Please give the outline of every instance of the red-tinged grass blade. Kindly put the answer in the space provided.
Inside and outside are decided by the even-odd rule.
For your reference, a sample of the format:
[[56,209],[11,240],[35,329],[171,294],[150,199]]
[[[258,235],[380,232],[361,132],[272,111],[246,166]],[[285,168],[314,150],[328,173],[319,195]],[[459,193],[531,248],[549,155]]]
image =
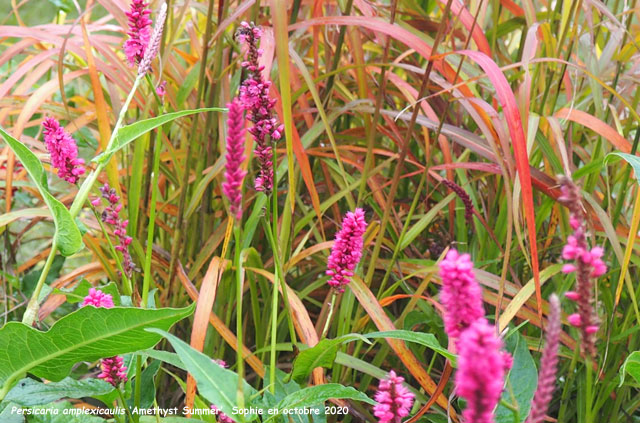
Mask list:
[[473,60],[483,68],[495,88],[498,101],[502,107],[512,141],[518,174],[521,185],[525,217],[528,230],[531,253],[531,260],[535,284],[536,298],[538,306],[538,315],[542,320],[542,302],[536,231],[531,175],[527,150],[526,138],[523,129],[521,116],[513,93],[506,78],[496,63],[483,53],[466,50],[458,52]]
[[[489,56],[492,56],[491,50],[487,39],[482,29],[479,25],[474,25],[475,18],[462,3],[457,0],[451,1],[451,11],[453,16],[456,16],[469,32],[473,27],[473,30],[471,36],[476,44],[478,50],[483,53]],[[447,0],[439,0],[443,4],[447,5]]]
[[631,143],[621,135],[613,128],[596,117],[580,110],[563,108],[557,111],[554,116],[557,118],[570,120],[586,127],[592,130],[601,136],[622,152],[627,153],[631,153]]
[[621,296],[622,288],[627,270],[628,269],[630,260],[638,230],[638,228],[640,221],[640,186],[637,190],[636,199],[634,205],[631,223],[628,234],[627,245],[625,252],[623,261],[621,264],[621,270],[615,296],[615,306],[617,307]]
[[504,8],[511,12],[514,16],[519,17],[524,16],[524,10],[519,6],[511,0],[501,0],[500,2]]
[[[218,257],[214,257],[211,261],[202,282],[197,302],[191,334],[190,345],[199,352],[203,351],[207,330],[209,323],[209,317],[215,300],[218,284],[225,266],[225,261]],[[187,380],[187,387],[185,404],[189,409],[193,409],[196,391],[196,382],[192,375],[188,373]]]
[[270,0],[273,23],[279,76],[283,115],[283,122],[285,129],[285,135],[288,170],[288,184],[291,212],[294,213],[295,203],[295,185],[293,139],[293,126],[291,110],[291,96],[289,58],[289,44],[287,14],[287,2],[284,0]]
[[418,421],[433,405],[440,396],[444,390],[452,374],[453,369],[449,361],[446,361],[444,369],[437,386],[436,392],[431,396],[427,402],[416,414],[406,421],[406,423],[414,423]]
[[[210,311],[209,316],[209,321],[220,335],[235,351],[237,348],[237,338],[234,334],[217,315]],[[183,287],[191,299],[197,302],[199,295],[197,289],[189,279],[181,263],[179,263],[176,273]],[[263,363],[245,346],[243,346],[243,356],[246,361],[260,377],[264,377],[265,373]],[[169,265],[168,260],[163,257],[163,265],[167,266]]]
[[[370,290],[364,283],[361,278],[354,276],[349,287],[372,320],[376,325],[380,331],[389,331],[396,330],[396,328],[385,312],[376,298]],[[403,341],[394,339],[386,339],[389,345],[407,368],[429,395],[434,395],[438,388],[434,381],[427,373],[419,361]],[[449,411],[452,419],[457,420],[456,412],[450,407],[446,396],[439,394],[436,398],[436,403],[444,409]]]

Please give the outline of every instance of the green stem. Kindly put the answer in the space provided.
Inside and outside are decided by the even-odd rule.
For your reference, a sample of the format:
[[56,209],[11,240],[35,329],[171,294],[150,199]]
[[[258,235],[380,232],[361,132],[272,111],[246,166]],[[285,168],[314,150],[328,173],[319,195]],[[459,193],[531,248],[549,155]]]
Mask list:
[[124,408],[132,421],[136,420],[135,419],[126,403],[126,401],[122,392],[119,388],[116,388],[119,398],[123,408]]
[[235,247],[234,258],[237,294],[236,315],[237,349],[237,371],[238,375],[237,398],[237,402],[240,409],[244,408],[244,389],[243,385],[244,379],[243,342],[243,317],[242,313],[243,295],[243,284],[241,266],[241,229],[238,222],[234,228]]
[[585,363],[586,367],[586,388],[585,411],[585,423],[593,423],[592,410],[592,403],[593,399],[592,392],[593,388],[592,383],[592,375],[593,371],[591,358],[588,356]]
[[[135,380],[134,401],[134,405],[136,408],[140,408],[141,398],[141,385],[142,379],[141,381],[142,367],[142,359],[140,355],[136,355],[136,373]],[[133,419],[137,423],[139,420],[139,414],[136,414]]]
[[320,340],[324,339],[326,337],[330,324],[334,310],[335,302],[337,295],[335,291],[336,290],[333,290],[331,300],[329,304],[329,308],[326,321],[322,332]]
[[56,254],[58,242],[57,237],[54,237],[49,255],[41,272],[38,282],[29,302],[22,321],[25,325],[32,326],[36,318],[38,312],[39,306],[38,300],[48,274]]

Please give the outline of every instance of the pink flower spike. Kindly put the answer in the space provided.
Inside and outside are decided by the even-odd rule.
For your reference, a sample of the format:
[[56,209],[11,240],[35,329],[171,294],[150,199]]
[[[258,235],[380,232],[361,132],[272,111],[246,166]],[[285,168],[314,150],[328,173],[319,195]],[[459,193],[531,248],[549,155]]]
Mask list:
[[361,258],[364,243],[363,236],[366,230],[367,225],[363,209],[358,208],[353,212],[347,212],[343,220],[341,229],[336,235],[334,244],[328,260],[326,274],[331,277],[327,283],[340,293],[344,292],[344,287],[349,283],[355,269]]
[[124,364],[123,358],[119,356],[114,356],[116,357],[106,358],[101,360],[101,365],[102,371],[97,377],[104,380],[112,385],[116,388],[121,382],[125,382],[128,380],[127,375],[127,368]]
[[496,336],[494,327],[488,323],[486,319],[480,318],[474,322],[465,330],[461,334],[457,344],[458,352],[458,367],[455,378],[456,393],[467,400],[467,406],[463,413],[464,421],[476,423],[494,423],[493,412],[500,398],[504,384],[504,378],[511,360],[506,360],[507,353],[502,350],[502,341]]
[[163,81],[156,87],[156,92],[158,96],[162,98],[166,93],[166,88],[167,80]]
[[142,61],[150,39],[151,33],[151,26],[152,22],[149,16],[152,12],[148,7],[148,3],[144,0],[132,0],[130,10],[125,13],[129,22],[129,30],[127,33],[130,38],[124,42],[124,51],[130,66],[134,66],[138,64]]
[[103,293],[102,291],[94,288],[90,288],[89,293],[84,299],[81,306],[93,305],[98,308],[100,307],[109,308],[115,307],[114,306],[112,295]]
[[567,319],[570,324],[575,327],[580,327],[582,324],[582,320],[580,314],[576,313],[569,315]]
[[408,415],[413,404],[414,396],[406,387],[402,385],[404,379],[396,375],[395,371],[391,370],[386,378],[380,381],[378,390],[374,398],[377,403],[374,407],[374,414],[378,419],[378,423],[390,423],[400,422],[402,418]]
[[219,408],[214,405],[209,406],[216,416],[216,419],[218,423],[235,423],[233,419],[232,419],[222,412]]
[[454,340],[458,338],[463,330],[470,326],[473,322],[484,317],[484,312],[481,286],[477,283],[473,270],[473,264],[468,254],[461,254],[452,249],[447,254],[445,258],[439,265],[442,282],[442,288],[440,298],[445,310],[444,319],[445,329],[449,337]]
[[59,123],[55,118],[49,117],[44,120],[43,124],[44,132],[43,130],[45,145],[51,156],[51,164],[53,168],[57,169],[57,175],[68,182],[74,184],[78,181],[80,175],[84,174],[85,170],[83,159],[78,158],[78,149],[75,141],[72,137]]
[[585,328],[585,331],[590,334],[594,334],[598,332],[599,328],[599,327],[595,325],[592,325]]
[[558,297],[554,294],[549,298],[550,312],[546,328],[545,345],[540,362],[538,385],[532,402],[530,414],[526,423],[542,423],[552,397],[555,386],[558,357],[558,352],[561,329],[561,312],[560,303]]
[[243,110],[238,99],[234,98],[231,103],[227,105],[229,112],[227,123],[228,129],[227,137],[225,173],[224,176],[225,181],[222,186],[223,192],[229,201],[231,213],[238,222],[242,217],[242,185],[246,172],[242,168],[242,164],[246,158],[244,155],[244,145],[245,135]]
[[577,301],[580,297],[578,293],[574,291],[569,291],[565,293],[565,297],[571,300],[572,301]]

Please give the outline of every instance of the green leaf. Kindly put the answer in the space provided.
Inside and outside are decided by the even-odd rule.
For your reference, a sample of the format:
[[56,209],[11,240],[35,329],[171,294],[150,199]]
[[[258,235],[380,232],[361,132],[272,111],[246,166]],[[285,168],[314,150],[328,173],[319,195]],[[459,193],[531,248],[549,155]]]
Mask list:
[[624,382],[626,373],[630,374],[634,378],[637,383],[640,383],[640,351],[634,351],[627,357],[620,369],[620,381],[619,386],[622,386]]
[[[103,423],[106,421],[97,415],[88,414],[89,410],[86,410],[75,408],[70,402],[66,401],[64,402],[58,402],[34,407],[31,409],[26,409],[25,414],[31,410],[33,414],[28,416],[28,423]],[[39,409],[42,414],[34,412]]]
[[47,404],[65,398],[76,398],[89,397],[107,394],[115,389],[112,385],[100,379],[90,379],[78,380],[68,377],[59,382],[44,383],[28,378],[23,379],[17,383],[15,387],[5,396],[5,401],[11,401],[22,406],[34,406]]
[[632,167],[634,171],[637,182],[640,184],[640,157],[633,155],[625,153],[617,152],[613,152],[606,155],[605,158],[605,164],[608,164],[609,159],[613,156],[617,156],[623,159],[629,163]]
[[139,353],[147,356],[164,362],[173,365],[173,366],[183,370],[187,370],[184,364],[181,360],[179,356],[175,353],[160,350],[148,349],[149,350],[140,351]]
[[12,407],[20,407],[16,404],[7,401],[0,404],[0,408],[4,407],[0,413],[0,422],[5,423],[23,423],[25,420],[23,415],[16,413],[17,410]]
[[114,141],[112,146],[105,152],[95,157],[92,161],[102,163],[106,162],[118,151],[142,135],[166,123],[174,120],[178,118],[198,113],[205,112],[226,111],[226,108],[214,107],[209,108],[204,108],[167,113],[159,116],[139,121],[132,124],[121,127],[118,132],[117,137]]
[[295,360],[292,372],[292,377],[294,381],[301,383],[308,378],[312,371],[318,367],[332,368],[333,364],[336,359],[336,355],[341,344],[359,339],[361,340],[387,338],[399,339],[419,344],[427,347],[441,354],[449,359],[455,366],[455,355],[451,353],[440,345],[436,338],[433,334],[400,330],[376,332],[363,335],[355,334],[348,334],[338,338],[323,340],[313,347],[302,351]]
[[[274,383],[274,395],[266,389],[263,400],[271,408],[275,407],[277,403],[281,402],[289,395],[301,390],[301,387],[295,381],[283,382],[287,374],[276,368],[276,377]],[[320,403],[310,407],[318,410],[314,415],[314,422],[326,421],[326,417],[323,404]],[[308,423],[307,416],[294,414],[290,416],[292,423]],[[265,387],[272,385],[270,378],[270,372],[265,370]]]
[[[89,291],[93,286],[90,282],[85,279],[81,279],[83,280],[71,289],[59,288],[54,289],[54,293],[65,295],[68,303],[75,303],[82,302],[89,292]],[[115,282],[110,282],[103,286],[94,287],[106,294],[111,294],[115,306],[121,306],[119,293]]]
[[47,176],[40,161],[26,146],[6,132],[1,126],[0,133],[23,165],[41,194],[52,214],[56,230],[55,235],[58,243],[58,247],[62,255],[69,256],[80,250],[83,246],[81,234],[67,208],[50,193],[47,182]]
[[[531,356],[526,341],[518,331],[511,336],[507,337],[506,342],[506,348],[512,354],[513,360],[513,365],[508,375],[507,380],[506,388],[502,395],[502,399],[509,404],[513,404],[513,399],[509,390],[509,386],[513,392],[513,396],[516,400],[521,422],[524,422],[528,415],[533,397],[537,386],[537,372],[534,361]],[[499,403],[496,412],[496,423],[514,423],[514,417],[513,412]]]
[[144,330],[153,327],[167,330],[175,323],[191,314],[195,305],[186,308],[178,309],[167,308],[154,310],[116,307],[110,309],[87,306],[69,314],[59,320],[48,331],[43,332],[18,322],[8,322],[0,331],[0,399],[4,398],[13,383],[27,372],[52,381],[59,381],[68,375],[73,365],[80,361],[92,361],[102,358],[136,351],[153,347],[160,340],[159,336]]
[[[148,332],[156,333],[163,336],[169,341],[188,371],[196,381],[199,393],[228,416],[236,419],[237,414],[233,413],[233,408],[237,407],[236,396],[238,384],[238,378],[237,374],[216,364],[211,358],[196,350],[180,339],[164,331],[157,329],[148,329]],[[245,402],[257,394],[257,391],[243,380],[243,387]],[[244,416],[247,422],[256,419],[257,414],[248,414]]]
[[286,409],[290,415],[296,411],[300,412],[305,408],[311,408],[330,399],[350,399],[365,402],[372,405],[376,403],[365,394],[351,387],[347,387],[336,383],[325,384],[309,387],[290,394],[277,404],[276,408],[278,414],[271,415],[265,422],[270,421],[278,415],[283,414]]
[[[161,365],[161,361],[154,360],[143,370],[141,377],[141,394],[139,407],[144,408],[148,408],[153,406],[153,402],[155,398],[156,389],[155,384],[155,377]],[[135,387],[137,382],[137,378],[134,378],[132,382],[132,391],[135,392]],[[133,400],[127,400],[129,407],[133,408],[135,404]]]

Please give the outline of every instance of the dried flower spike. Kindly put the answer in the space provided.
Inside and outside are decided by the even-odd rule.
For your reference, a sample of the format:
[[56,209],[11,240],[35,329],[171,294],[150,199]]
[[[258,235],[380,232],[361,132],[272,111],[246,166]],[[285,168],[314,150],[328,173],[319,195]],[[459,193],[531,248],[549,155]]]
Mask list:
[[149,16],[152,12],[148,7],[148,3],[144,0],[132,0],[130,10],[125,13],[129,22],[129,29],[127,33],[130,38],[124,42],[124,52],[131,67],[137,65],[143,60],[151,35],[151,26],[152,22]]
[[400,423],[402,418],[407,416],[411,409],[414,399],[414,395],[402,384],[404,380],[402,377],[396,375],[395,371],[391,370],[386,378],[380,381],[379,388],[375,395],[375,400],[377,403],[374,407],[374,414],[378,419],[379,423]]
[[326,274],[332,277],[327,283],[339,292],[344,292],[344,286],[348,284],[355,268],[361,259],[363,246],[364,242],[363,237],[367,226],[363,209],[358,208],[353,212],[348,212],[343,220],[341,230],[336,234],[335,241],[328,262]]
[[281,139],[284,126],[279,124],[273,114],[273,109],[277,100],[269,98],[270,81],[263,79],[262,72],[264,67],[259,65],[258,60],[262,52],[257,46],[262,34],[261,30],[252,23],[242,22],[237,34],[237,39],[246,46],[246,56],[241,65],[247,69],[248,75],[240,87],[240,100],[243,106],[248,112],[248,119],[254,124],[249,130],[256,143],[255,152],[259,165],[259,170],[255,182],[255,190],[270,194],[273,188],[272,142]]
[[45,145],[51,156],[51,164],[57,171],[57,175],[68,182],[74,184],[78,181],[80,175],[85,174],[84,160],[78,157],[78,149],[75,141],[72,137],[59,123],[55,118],[49,117],[43,121]]
[[482,318],[477,320],[461,333],[458,343],[458,367],[455,378],[456,393],[467,400],[467,405],[463,413],[465,423],[494,423],[493,412],[500,398],[504,384],[504,378],[512,363],[511,356],[502,350],[502,341],[496,336],[494,327],[488,323],[486,319]]
[[561,311],[559,299],[554,293],[549,299],[550,311],[546,328],[545,345],[540,362],[540,366],[538,380],[538,385],[531,406],[531,410],[528,418],[527,423],[542,423],[552,397],[555,385],[558,359],[558,351],[561,328]]
[[235,97],[232,102],[227,105],[229,110],[227,123],[228,127],[226,151],[226,162],[225,181],[223,184],[223,192],[229,200],[231,214],[239,221],[242,216],[242,185],[246,172],[242,168],[242,163],[246,158],[244,155],[244,133],[245,135],[243,110],[238,100]]
[[[129,252],[129,246],[133,239],[127,235],[128,220],[122,220],[119,215],[122,205],[115,189],[111,188],[107,183],[100,190],[103,197],[109,204],[102,213],[101,217],[103,222],[114,227],[113,233],[117,239],[119,244],[115,246],[116,250],[121,252],[123,257],[122,264],[124,272],[127,277],[131,277],[132,273],[136,268]],[[100,206],[100,198],[94,198],[91,203],[95,206]]]
[[600,246],[589,249],[586,238],[586,215],[582,206],[580,190],[569,178],[564,176],[560,178],[562,196],[558,199],[568,207],[570,213],[569,220],[570,225],[574,232],[567,238],[567,242],[563,249],[562,254],[563,259],[574,261],[563,266],[563,273],[576,273],[576,290],[568,292],[566,296],[577,304],[578,312],[569,316],[568,319],[570,324],[580,329],[582,337],[581,347],[585,353],[592,357],[596,354],[595,334],[598,330],[598,320],[594,309],[593,286],[595,279],[607,272],[607,268],[602,259],[604,251]]
[[157,55],[159,50],[162,37],[162,35],[167,13],[167,5],[163,2],[158,13],[155,26],[149,40],[142,59],[139,64],[138,71],[138,75],[145,75],[151,68],[151,63]]
[[452,248],[447,254],[445,258],[439,265],[442,282],[442,288],[440,298],[445,310],[444,319],[445,329],[450,339],[454,340],[458,339],[462,331],[469,327],[472,323],[484,317],[484,312],[481,286],[477,283],[473,270],[473,263],[470,258],[469,254],[460,254]]
[[458,185],[453,182],[446,179],[442,179],[443,184],[453,191],[461,200],[463,202],[465,209],[465,219],[469,224],[473,223],[473,215],[474,207],[470,197],[464,189]]

